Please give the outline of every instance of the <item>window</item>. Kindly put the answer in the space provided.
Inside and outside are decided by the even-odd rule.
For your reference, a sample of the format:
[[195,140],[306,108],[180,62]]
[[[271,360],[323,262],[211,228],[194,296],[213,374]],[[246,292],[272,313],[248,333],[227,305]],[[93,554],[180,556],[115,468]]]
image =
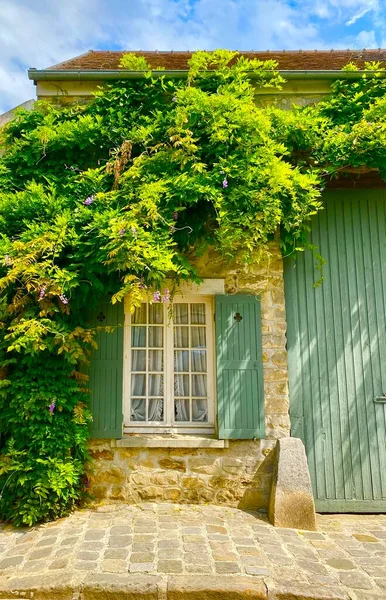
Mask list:
[[180,298],[174,298],[172,307],[169,303],[144,303],[131,315],[127,315],[129,322],[126,335],[125,350],[125,430],[143,432],[154,430],[159,431],[212,432],[214,424],[213,310],[211,297],[195,296]]

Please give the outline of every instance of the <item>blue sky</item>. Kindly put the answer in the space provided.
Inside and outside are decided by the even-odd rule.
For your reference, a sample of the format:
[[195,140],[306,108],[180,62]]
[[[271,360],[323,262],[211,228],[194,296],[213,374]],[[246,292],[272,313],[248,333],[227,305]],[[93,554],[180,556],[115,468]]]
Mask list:
[[0,0],[0,113],[35,96],[35,90],[26,73],[28,67],[44,68],[75,56],[91,49],[163,50],[212,49],[223,47],[246,50],[287,49],[354,49],[386,47],[386,0]]

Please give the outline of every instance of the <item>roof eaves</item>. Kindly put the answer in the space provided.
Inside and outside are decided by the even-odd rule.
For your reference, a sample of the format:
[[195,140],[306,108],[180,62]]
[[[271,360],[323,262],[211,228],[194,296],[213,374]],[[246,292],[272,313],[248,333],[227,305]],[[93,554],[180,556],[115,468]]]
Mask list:
[[[129,71],[124,69],[96,70],[57,70],[49,69],[39,70],[32,68],[28,70],[28,76],[30,80],[39,81],[49,81],[74,80],[81,81],[87,80],[98,81],[130,79],[141,79],[144,75],[145,71]],[[359,79],[365,73],[370,77],[386,77],[386,71],[365,71],[361,70],[355,71],[329,70],[279,70],[279,72],[285,79],[325,79],[329,80],[346,79]],[[152,70],[153,76],[165,76],[171,78],[183,78],[187,76],[188,70],[183,69],[179,70]],[[251,79],[255,75],[251,72]]]

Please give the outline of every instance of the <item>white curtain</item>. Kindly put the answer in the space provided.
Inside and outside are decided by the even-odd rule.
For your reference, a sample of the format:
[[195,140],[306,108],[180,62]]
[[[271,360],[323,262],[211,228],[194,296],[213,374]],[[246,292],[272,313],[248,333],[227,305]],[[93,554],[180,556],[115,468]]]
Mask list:
[[197,422],[208,422],[208,417],[207,400],[201,399],[192,399],[192,421]]
[[[163,420],[163,349],[157,350],[148,350],[148,358],[146,361],[146,327],[133,326],[131,332],[132,339],[131,376],[131,396],[143,396],[143,398],[131,398],[131,421],[143,421],[154,422]],[[148,346],[155,348],[163,348],[163,327],[148,327]],[[162,314],[158,312],[154,312],[154,320],[158,319],[162,321]],[[149,398],[148,403],[148,413],[146,419],[146,397]],[[150,396],[158,396],[158,398],[153,398]],[[138,319],[144,317],[140,315]],[[135,348],[145,348],[136,350]]]
[[183,324],[188,324],[189,320],[189,316],[188,309],[189,305],[186,303],[176,303],[173,307],[173,320],[176,325]]
[[147,402],[149,402],[148,413],[148,422],[163,422],[163,398],[152,398]]
[[[174,381],[175,419],[179,422],[204,422],[208,420],[206,329],[205,303],[176,303],[173,308],[174,334]],[[135,312],[132,318],[131,339],[132,344],[131,369],[131,421],[162,422],[164,418],[164,379],[163,375],[164,363],[163,349],[164,339],[164,308],[162,304],[142,305]]]
[[189,399],[181,399],[177,398],[179,399],[175,399],[175,420],[178,422],[190,421]]
[[[207,399],[192,399],[192,422],[207,422],[208,420]],[[190,421],[190,399],[175,398],[175,419],[177,422],[184,421]]]
[[174,327],[174,347],[177,348],[188,348],[189,346],[189,327],[187,326],[177,326],[179,327]]
[[[206,334],[205,327],[198,327],[193,325],[205,325],[205,303],[191,303],[189,313],[189,304],[175,304],[174,311],[174,348],[174,374],[175,417],[176,421],[199,421],[204,422],[208,420],[207,407],[207,379]],[[183,325],[190,323],[190,327]],[[180,350],[177,348],[185,348]]]
[[191,324],[205,324],[205,304],[201,303],[195,303],[190,305],[191,311]]
[[146,419],[146,399],[131,398],[131,421],[145,421]]
[[198,327],[192,326],[191,329],[191,347],[194,348],[206,348],[206,331],[205,327]]

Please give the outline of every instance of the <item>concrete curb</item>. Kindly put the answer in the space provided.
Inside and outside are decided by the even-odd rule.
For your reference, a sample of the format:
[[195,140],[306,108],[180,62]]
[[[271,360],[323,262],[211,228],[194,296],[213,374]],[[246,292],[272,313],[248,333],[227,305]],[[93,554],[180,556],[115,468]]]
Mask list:
[[85,573],[81,575],[74,576],[68,573],[50,575],[49,581],[43,581],[40,575],[11,578],[9,581],[0,580],[0,599],[5,600],[155,600],[327,600],[355,600],[356,596],[349,594],[341,587],[336,588],[292,583],[280,584],[271,580],[255,577],[235,575],[202,576],[198,575],[171,575],[129,574],[125,575]]

